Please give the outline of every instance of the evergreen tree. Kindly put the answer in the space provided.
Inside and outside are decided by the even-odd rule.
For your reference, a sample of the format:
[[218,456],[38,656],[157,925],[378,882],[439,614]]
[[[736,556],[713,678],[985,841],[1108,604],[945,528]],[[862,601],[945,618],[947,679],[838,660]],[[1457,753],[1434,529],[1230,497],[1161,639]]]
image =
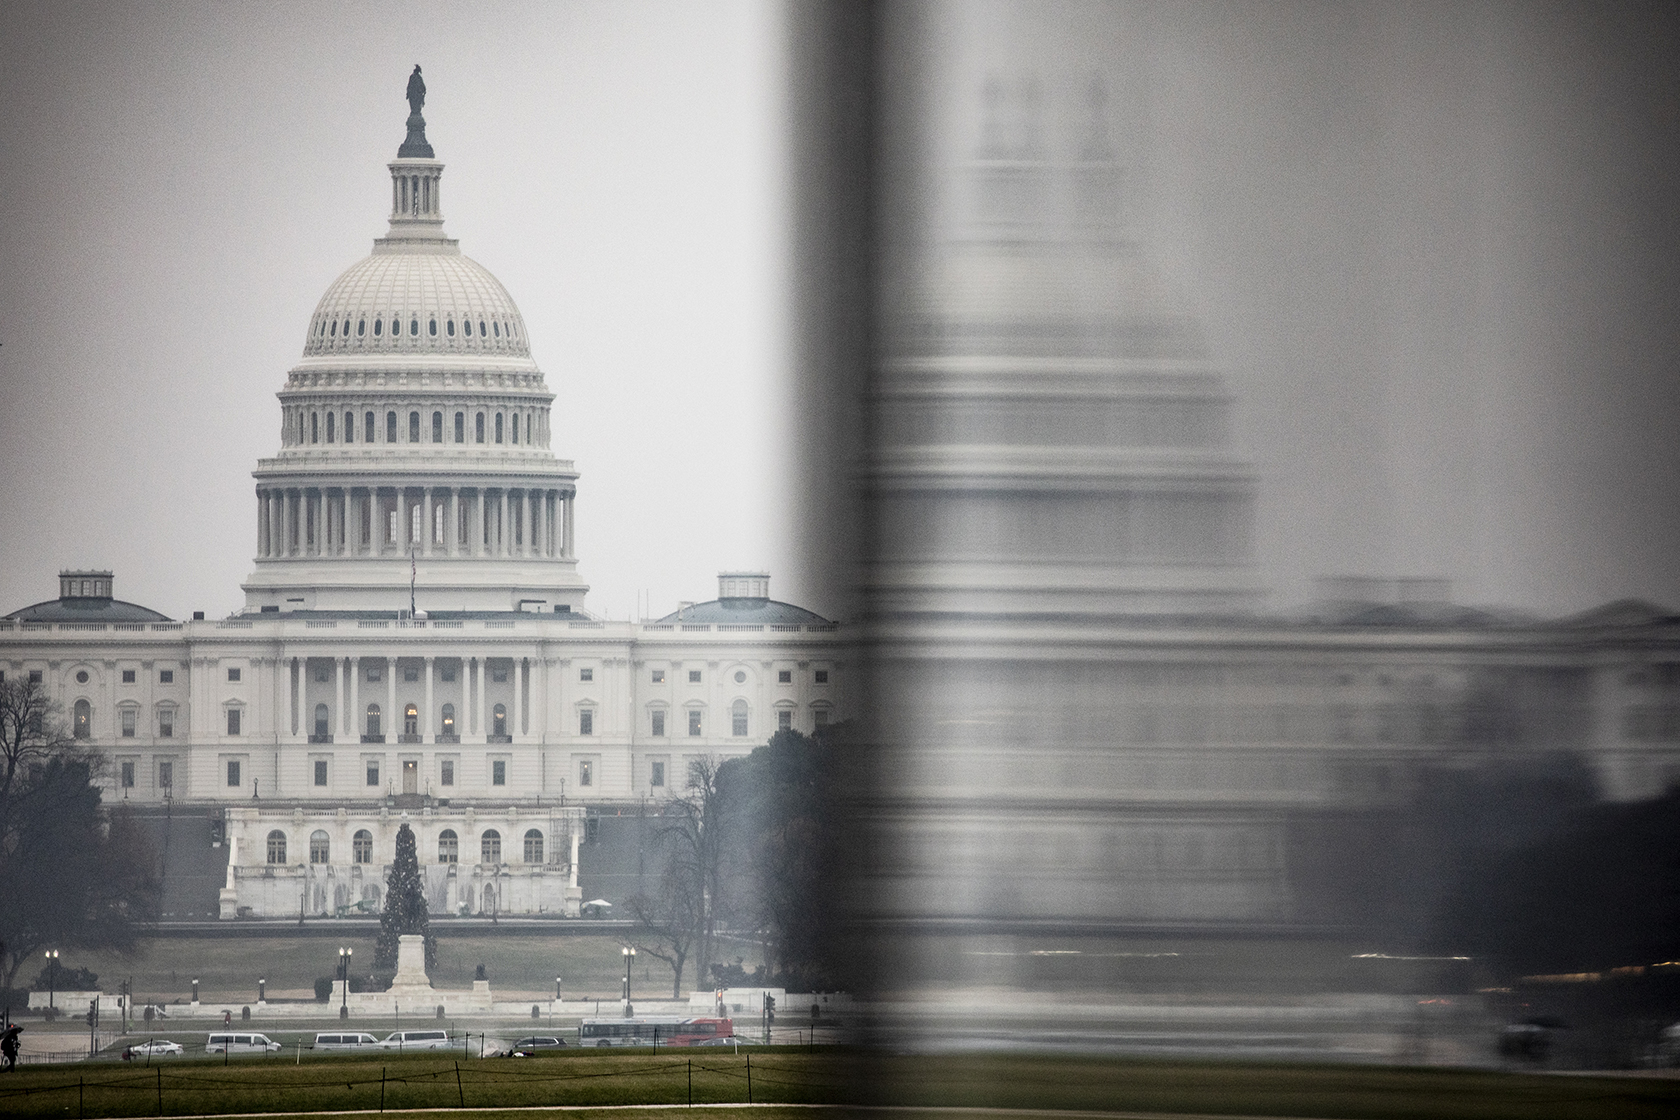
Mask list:
[[425,965],[429,971],[436,965],[436,942],[429,930],[424,884],[419,871],[415,836],[408,824],[403,823],[397,833],[395,856],[388,876],[385,903],[375,949],[373,967],[376,972],[393,971],[397,968],[399,936],[406,934],[423,935]]

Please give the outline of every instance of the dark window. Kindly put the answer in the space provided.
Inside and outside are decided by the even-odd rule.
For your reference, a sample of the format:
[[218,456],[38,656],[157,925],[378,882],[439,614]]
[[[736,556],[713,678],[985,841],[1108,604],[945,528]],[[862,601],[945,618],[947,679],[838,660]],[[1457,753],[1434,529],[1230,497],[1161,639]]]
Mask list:
[[524,862],[528,864],[542,864],[544,857],[544,840],[543,835],[538,829],[529,829],[524,836]]
[[356,332],[358,337],[364,337],[366,330],[366,319],[358,320]]
[[366,734],[370,736],[377,736],[381,734],[381,712],[378,704],[370,704],[367,709],[366,716]]
[[324,830],[315,830],[310,837],[310,846],[309,863],[314,864],[326,864],[330,862],[330,838]]
[[30,683],[42,683],[43,676],[41,670],[29,670],[29,679]]
[[476,442],[481,444],[485,442],[485,415],[481,412],[476,415]]
[[662,761],[655,761],[651,763],[650,785],[654,787],[663,787],[665,783],[665,763]]
[[323,759],[318,759],[313,762],[313,784],[318,787],[325,787],[328,783],[328,761]]
[[419,326],[417,318],[411,318],[410,331],[411,336],[418,336],[419,332]]
[[353,861],[358,864],[371,864],[372,856],[373,838],[370,831],[363,829],[357,831],[353,836]]
[[480,320],[478,326],[479,335],[483,337],[487,336],[488,332],[486,328],[484,320]]
[[441,715],[441,721],[444,735],[455,735],[455,709],[453,703],[446,703],[442,706]]
[[228,708],[227,713],[227,735],[236,736],[241,733],[241,708]]
[[319,443],[319,413],[310,413],[310,443]]
[[741,737],[748,735],[748,709],[745,700],[737,700],[732,707],[732,736]]
[[409,423],[409,443],[420,443],[420,414],[416,411],[410,412]]
[[593,672],[592,668],[581,668],[579,678],[581,682],[591,682],[593,679]]
[[661,669],[655,669],[651,671],[651,683],[660,684],[665,682],[665,670]]
[[701,670],[689,670],[688,675],[689,683],[700,683],[702,679],[702,674]]
[[454,337],[455,333],[455,325],[452,319],[448,319],[446,322],[446,333],[448,337]]
[[123,761],[120,768],[120,779],[121,787],[125,789],[133,788],[135,784],[135,763],[131,761]]
[[[238,787],[241,783],[241,763],[237,760],[228,760],[226,771],[226,786],[231,787]],[[284,857],[282,853],[282,858],[278,862],[284,862]]]
[[454,760],[443,760],[441,763],[441,784],[445,786],[453,786],[454,782]]
[[326,442],[330,444],[335,442],[335,424],[336,414],[329,411],[326,415]]
[[814,682],[820,684],[828,682],[828,670],[819,669],[814,671]]
[[702,735],[702,714],[700,710],[690,710],[688,713],[688,735],[692,737],[698,737]]
[[[136,679],[136,670],[128,669],[130,670],[122,670],[121,679],[123,683],[128,684],[135,683]],[[0,680],[4,680],[1,676]]]
[[366,411],[364,418],[364,442],[372,444],[375,440],[375,414],[371,411]]
[[172,788],[172,775],[173,765],[171,761],[161,761],[158,765],[158,781],[160,788],[167,790]]
[[377,337],[382,334],[383,323],[383,319],[376,319],[374,323],[374,335]]
[[483,833],[481,839],[481,862],[487,864],[499,863],[501,859],[501,838],[498,831],[491,829]]
[[792,725],[792,711],[786,709],[777,711],[777,718],[778,730],[790,730]]
[[661,737],[665,735],[665,712],[661,709],[655,709],[650,713],[651,717],[651,735],[657,737]]
[[366,761],[366,785],[372,787],[377,787],[379,784],[379,765],[378,761],[372,760]]
[[815,728],[821,728],[827,726],[829,719],[829,712],[827,708],[813,708],[813,724]]
[[386,419],[386,434],[385,439],[387,443],[393,444],[397,442],[397,415],[395,411],[388,411]]
[[136,733],[137,709],[130,707],[119,710],[120,728],[121,737],[134,737]]
[[418,736],[418,711],[416,706],[412,703],[406,706],[404,713],[404,734],[408,736]]
[[174,674],[173,670],[165,669],[160,671],[159,675],[160,683],[168,684],[173,682],[174,678]]
[[[285,864],[287,855],[286,835],[277,829],[269,833],[267,837],[267,863],[272,864]],[[239,764],[230,762],[230,772]]]
[[159,737],[168,738],[173,736],[174,717],[175,713],[173,708],[169,707],[160,708],[158,714]]
[[241,669],[237,667],[230,667],[227,671],[227,680],[230,682],[237,682],[241,680]]
[[504,442],[504,415],[498,411],[495,417],[495,442],[499,444]]
[[778,670],[778,683],[787,684],[792,682],[792,674],[791,670]]
[[512,417],[511,422],[511,444],[519,444],[519,416],[516,412]]
[[588,736],[593,734],[593,713],[591,709],[583,709],[579,715],[579,734],[582,736]]
[[434,337],[438,334],[437,324],[434,317],[434,319],[429,320],[429,327],[428,332],[430,336]]
[[353,413],[347,411],[344,416],[344,442],[349,443],[354,443],[354,432],[355,426]]
[[439,834],[438,845],[438,863],[455,864],[458,860],[458,836],[452,829],[445,829]]
[[492,763],[492,784],[495,786],[506,786],[506,762],[503,760],[494,760]]
[[432,420],[432,443],[443,443],[443,414],[440,412],[434,412]]
[[454,428],[455,442],[458,444],[465,443],[464,413],[456,412],[454,419]]
[[579,764],[579,783],[580,787],[592,787],[593,767],[592,760],[582,760]]
[[492,717],[492,734],[499,736],[507,736],[507,716],[505,704],[498,704],[494,706]]

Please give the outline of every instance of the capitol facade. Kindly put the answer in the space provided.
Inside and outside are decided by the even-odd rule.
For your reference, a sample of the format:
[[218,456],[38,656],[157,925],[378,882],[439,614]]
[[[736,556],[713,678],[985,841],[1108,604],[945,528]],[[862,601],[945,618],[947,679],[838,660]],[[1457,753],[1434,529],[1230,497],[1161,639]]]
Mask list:
[[303,355],[281,386],[280,449],[256,464],[256,568],[243,585],[247,604],[232,618],[179,621],[116,597],[112,571],[61,572],[58,597],[0,618],[0,672],[41,683],[61,707],[71,733],[107,755],[105,800],[210,816],[229,863],[216,909],[220,916],[321,916],[377,906],[400,824],[415,827],[433,913],[579,913],[579,849],[598,813],[682,795],[696,762],[745,754],[780,728],[812,732],[843,713],[841,636],[835,622],[770,598],[767,572],[723,572],[716,597],[657,620],[607,622],[589,613],[576,550],[577,469],[551,449],[551,391],[533,358],[522,315],[502,285],[443,233],[441,178],[412,87],[408,137],[391,164],[390,228],[367,257],[332,282],[308,323]]

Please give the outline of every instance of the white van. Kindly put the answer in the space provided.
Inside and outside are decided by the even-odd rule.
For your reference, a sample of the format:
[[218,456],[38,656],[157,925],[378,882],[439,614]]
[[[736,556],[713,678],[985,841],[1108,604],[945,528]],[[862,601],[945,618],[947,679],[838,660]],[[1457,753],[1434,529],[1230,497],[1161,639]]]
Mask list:
[[240,1032],[218,1032],[209,1034],[205,1052],[212,1054],[264,1053],[282,1050],[281,1044],[270,1039],[266,1035]]
[[374,1035],[366,1033],[317,1033],[312,1048],[318,1050],[344,1050],[361,1048],[378,1047],[379,1041]]
[[378,1043],[381,1048],[408,1051],[451,1049],[451,1043],[447,1032],[442,1030],[411,1030],[394,1032]]

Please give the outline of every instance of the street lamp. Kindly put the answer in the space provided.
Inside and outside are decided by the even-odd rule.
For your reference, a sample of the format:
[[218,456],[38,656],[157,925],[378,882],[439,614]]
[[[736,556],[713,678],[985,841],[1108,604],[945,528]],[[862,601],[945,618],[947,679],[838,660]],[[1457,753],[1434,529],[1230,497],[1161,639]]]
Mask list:
[[353,950],[348,947],[341,947],[339,951],[340,959],[340,978],[342,982],[340,1019],[345,1021],[348,1017],[347,1003],[348,981],[348,966]]
[[624,1007],[624,1018],[632,1018],[632,1008],[630,1000],[631,988],[631,970],[636,952],[635,947],[625,946],[621,950],[625,960],[625,971],[623,1003]]
[[48,962],[46,969],[49,979],[49,1010],[55,1010],[55,994],[57,963],[60,954],[57,949],[44,951],[44,956]]

